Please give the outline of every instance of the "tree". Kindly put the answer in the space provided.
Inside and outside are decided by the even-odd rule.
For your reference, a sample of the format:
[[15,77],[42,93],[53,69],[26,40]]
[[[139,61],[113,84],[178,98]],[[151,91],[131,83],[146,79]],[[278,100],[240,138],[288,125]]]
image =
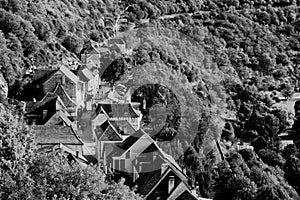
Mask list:
[[24,125],[18,120],[18,116],[14,116],[9,109],[0,104],[0,199],[30,199],[32,196],[32,191],[33,181],[27,171],[32,159],[33,155],[34,146],[33,141],[33,136],[30,131],[29,128]]
[[278,166],[282,167],[285,162],[285,161],[282,157],[281,155],[276,152],[269,149],[261,149],[258,153],[258,154],[263,161],[264,162],[267,164],[271,166]]
[[115,200],[119,199],[126,200],[141,200],[141,198],[126,186],[122,180],[118,184],[107,180],[105,174],[96,166],[88,165],[87,167],[76,162],[69,163],[63,154],[59,152],[54,152],[49,154],[37,154],[33,161],[29,171],[34,181],[34,186],[33,193],[36,199],[110,199]]
[[[227,158],[228,162],[223,162],[219,164],[216,170],[216,174],[214,177],[216,194],[214,200],[219,199],[263,199],[270,199],[274,200],[285,199],[291,200],[300,198],[299,196],[293,188],[285,182],[284,177],[284,173],[281,169],[277,167],[273,167],[269,166],[257,158],[258,158],[254,151],[250,150],[242,150],[241,152],[242,158],[238,153],[234,152]],[[294,180],[298,180],[299,178]]]
[[77,36],[73,34],[70,34],[66,36],[63,41],[62,44],[66,49],[78,55],[81,50],[83,46],[83,40]]
[[285,169],[284,167],[285,173],[285,177],[289,184],[293,186],[299,194],[300,192],[300,159],[293,155],[288,158],[285,164]]

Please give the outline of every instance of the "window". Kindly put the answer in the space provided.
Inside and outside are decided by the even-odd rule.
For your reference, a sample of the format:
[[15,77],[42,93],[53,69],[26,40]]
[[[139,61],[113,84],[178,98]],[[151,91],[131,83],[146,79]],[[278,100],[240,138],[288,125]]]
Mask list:
[[125,160],[120,160],[120,171],[125,171]]
[[125,155],[126,159],[130,159],[130,151],[129,149],[126,153],[126,157]]
[[114,169],[119,170],[120,166],[119,168],[119,160],[115,160],[115,164]]

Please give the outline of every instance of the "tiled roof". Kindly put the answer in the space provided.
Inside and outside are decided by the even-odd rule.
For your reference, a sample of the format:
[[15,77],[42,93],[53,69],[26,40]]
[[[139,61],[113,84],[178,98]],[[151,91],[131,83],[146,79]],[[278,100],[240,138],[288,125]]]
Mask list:
[[130,103],[126,103],[128,104],[102,104],[100,105],[106,113],[110,118],[138,118],[139,116],[137,112],[135,111]]
[[35,137],[37,144],[59,144],[61,143],[66,145],[70,144],[77,145],[83,145],[82,141],[80,139],[72,128],[73,127],[67,126],[54,125],[52,126],[37,125],[32,127],[32,129],[35,135]]

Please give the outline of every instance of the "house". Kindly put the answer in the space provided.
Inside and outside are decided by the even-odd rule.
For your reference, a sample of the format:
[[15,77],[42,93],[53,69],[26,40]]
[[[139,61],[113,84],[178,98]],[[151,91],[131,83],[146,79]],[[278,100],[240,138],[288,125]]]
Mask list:
[[188,184],[187,177],[180,171],[175,168],[171,164],[163,163],[160,169],[143,173],[135,183],[137,186],[137,192],[144,196],[144,199],[149,200],[155,199],[178,200],[197,200],[197,197],[193,195],[190,188]]
[[79,70],[77,74],[80,80],[85,83],[85,90],[87,95],[91,95],[92,96],[96,95],[99,88],[99,86],[101,82],[98,72],[98,68],[97,70],[96,68],[90,69],[86,67],[82,66]]
[[99,162],[103,162],[103,161],[107,154],[111,153],[113,147],[109,144],[114,144],[122,142],[125,138],[132,134],[136,132],[136,129],[127,120],[111,121],[110,121],[108,116],[102,108],[100,106],[100,111],[98,111],[98,113],[93,116],[91,122],[92,129],[94,140],[95,142],[96,140],[96,154]]
[[116,103],[110,103],[102,102],[97,106],[96,111],[96,116],[100,115],[105,116],[111,121],[125,121],[125,120],[129,122],[136,131],[140,128],[140,124],[142,117],[142,115],[140,111],[134,108],[132,103],[124,103],[120,104]]
[[60,110],[58,110],[44,125],[49,126],[53,125],[70,126],[75,130],[77,130],[76,122],[71,121],[70,116],[69,114]]
[[75,151],[60,143],[61,144],[59,144],[52,146],[46,146],[39,149],[38,148],[38,152],[51,153],[51,152],[62,153],[69,162],[71,162],[75,161],[79,163],[79,164],[83,164],[86,165],[89,161],[82,155]]
[[88,67],[90,69],[93,67],[99,68],[100,66],[100,60],[101,56],[99,50],[98,52],[98,48],[101,46],[98,43],[91,40],[90,40],[85,43],[83,48],[81,52],[80,51],[81,59],[82,63]]
[[120,53],[122,54],[126,54],[127,52],[126,43],[123,39],[119,38],[115,38],[108,40],[108,46],[109,46],[111,50],[115,50],[115,51]]
[[39,149],[51,147],[53,147],[57,145],[62,144],[73,151],[77,153],[75,154],[82,155],[83,153],[83,143],[72,126],[50,125],[34,125],[33,127],[32,125],[32,130],[35,135],[35,140]]
[[286,146],[294,144],[294,141],[292,140],[282,140],[280,141],[281,147],[281,149],[284,149]]
[[62,100],[59,96],[51,95],[48,94],[41,100],[37,102],[32,101],[28,102],[25,102],[24,119],[29,125],[42,125],[46,124],[57,111],[67,112],[67,108],[64,104]]
[[119,85],[114,86],[110,92],[108,94],[107,99],[111,100],[111,102],[120,103],[130,103],[131,101],[131,90],[125,86],[121,84],[117,84]]
[[133,174],[134,173],[133,166],[133,160],[140,154],[149,146],[153,143],[153,139],[146,133],[142,130],[141,129],[137,131],[132,135],[125,139],[122,143],[115,145],[115,147],[112,153],[107,156],[107,163],[110,168],[114,171],[120,171],[129,173]]
[[147,199],[191,199],[198,200],[192,193],[188,184],[188,178],[174,159],[163,151],[151,137],[147,133],[140,129],[120,143],[116,144],[113,152],[107,155],[107,164],[114,172],[117,171],[127,174],[129,184],[133,186],[137,186],[137,192],[144,196]]
[[254,147],[249,144],[251,143],[247,143],[243,142],[244,143],[239,143],[236,145],[236,149],[237,151],[245,149],[254,150]]
[[281,147],[280,145],[281,149],[283,149],[287,146],[291,144],[294,144],[294,136],[291,129],[287,129],[286,132],[284,132],[278,135],[278,136],[281,140],[280,141]]
[[96,142],[96,155],[99,165],[101,162],[104,166],[106,172],[107,171],[106,156],[111,153],[114,149],[114,145],[123,141],[125,137],[121,134],[121,130],[117,127],[113,125],[110,121],[106,120],[106,121],[101,124],[102,125],[97,126],[94,132],[95,132]]
[[48,95],[58,95],[63,101],[66,107],[70,110],[68,111],[72,116],[76,116],[78,109],[85,107],[84,101],[85,89],[84,84],[74,73],[64,66],[60,66],[60,69],[46,70],[37,70],[35,74],[32,77],[32,82],[25,87],[24,92],[22,96],[22,100],[27,101],[31,101],[40,100],[44,98]]
[[48,78],[42,83],[42,87],[45,94],[49,92],[55,92],[55,90],[58,86],[59,85],[63,87],[64,92],[72,101],[76,102],[77,106],[77,108],[84,107],[84,96],[85,92],[84,87],[84,83],[81,81],[79,79],[76,75],[67,68],[63,66],[62,66],[57,70]]

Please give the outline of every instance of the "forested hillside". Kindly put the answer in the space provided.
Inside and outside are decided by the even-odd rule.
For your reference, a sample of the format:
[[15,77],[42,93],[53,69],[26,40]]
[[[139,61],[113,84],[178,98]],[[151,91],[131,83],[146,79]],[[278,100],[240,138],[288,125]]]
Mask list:
[[13,93],[10,89],[10,96],[15,96],[22,85],[22,78],[25,74],[26,70],[33,66],[41,67],[60,62],[64,59],[70,58],[78,56],[84,44],[84,40],[90,38],[96,41],[100,41],[108,37],[112,34],[112,30],[105,27],[114,20],[114,13],[116,9],[114,2],[90,1],[30,1],[22,1],[16,0],[8,1],[4,0],[0,2],[0,14],[1,64],[1,70],[10,88],[13,88]]
[[[18,98],[26,82],[24,78],[31,66],[48,68],[67,59],[78,60],[85,41],[89,39],[99,42],[112,36],[116,16],[120,15],[136,25],[140,32],[127,32],[127,35],[142,34],[136,37],[147,41],[134,47],[133,57],[125,59],[115,65],[117,71],[125,66],[132,66],[135,72],[134,83],[160,83],[163,77],[167,87],[173,89],[179,98],[175,101],[172,95],[166,90],[162,96],[166,99],[154,95],[155,99],[147,99],[148,104],[175,102],[185,102],[182,115],[201,119],[193,145],[185,152],[178,150],[172,153],[177,155],[182,165],[186,166],[191,185],[198,185],[201,196],[220,199],[299,199],[300,189],[300,155],[299,118],[293,126],[290,122],[296,117],[287,111],[273,106],[277,96],[289,97],[295,92],[300,92],[300,0],[294,0],[180,0],[132,0],[128,1],[92,0],[0,0],[0,64],[1,72],[8,85],[10,98]],[[227,142],[236,143],[238,139],[250,143],[254,147],[254,151],[228,152],[227,162],[216,163],[216,156],[207,144],[220,138]],[[295,145],[289,146],[283,151],[280,147],[280,139],[278,135],[289,129],[295,137]],[[159,134],[158,139],[174,138],[179,121],[171,117],[166,131]],[[139,92],[145,96],[149,95],[147,88],[142,88]],[[190,127],[185,127],[180,131],[191,132]],[[150,23],[144,24],[142,19],[149,19]],[[228,113],[233,114],[230,119],[225,119]],[[194,139],[194,135],[189,137],[187,133],[184,138]],[[296,115],[299,107],[295,106]],[[194,123],[185,121],[189,125]],[[233,196],[226,196],[229,192]],[[135,99],[140,100],[137,94]]]

